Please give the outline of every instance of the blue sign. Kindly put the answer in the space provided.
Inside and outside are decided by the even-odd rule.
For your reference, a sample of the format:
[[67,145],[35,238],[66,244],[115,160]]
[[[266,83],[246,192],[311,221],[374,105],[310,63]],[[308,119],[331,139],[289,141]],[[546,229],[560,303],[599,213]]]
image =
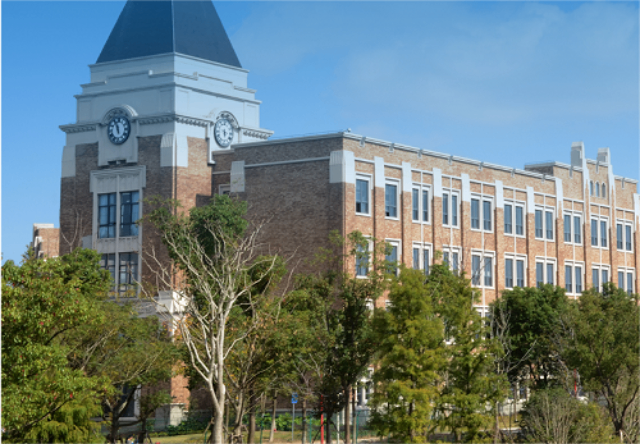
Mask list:
[[298,401],[298,394],[296,393],[292,393],[291,403],[294,404],[296,404]]

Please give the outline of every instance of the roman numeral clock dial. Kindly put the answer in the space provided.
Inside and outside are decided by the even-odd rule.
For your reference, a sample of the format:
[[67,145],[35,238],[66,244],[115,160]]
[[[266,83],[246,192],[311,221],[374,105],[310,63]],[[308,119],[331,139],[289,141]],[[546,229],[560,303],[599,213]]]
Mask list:
[[229,147],[233,139],[233,127],[230,121],[225,118],[220,118],[216,123],[214,127],[214,133],[217,144],[221,147],[225,148]]
[[121,144],[125,142],[128,138],[130,133],[131,126],[129,120],[124,116],[116,116],[108,123],[108,136],[111,142],[115,144]]

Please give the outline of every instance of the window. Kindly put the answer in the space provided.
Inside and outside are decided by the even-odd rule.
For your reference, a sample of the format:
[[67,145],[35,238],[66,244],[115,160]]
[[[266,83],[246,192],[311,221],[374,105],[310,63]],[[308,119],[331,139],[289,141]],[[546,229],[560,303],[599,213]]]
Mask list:
[[412,254],[413,252],[413,268],[417,270],[424,270],[425,275],[429,275],[430,259],[430,246],[418,244],[414,244]]
[[138,257],[137,253],[119,253],[118,284],[119,292],[122,293],[132,291],[138,278]]
[[397,274],[398,270],[397,262],[399,255],[399,241],[391,241],[387,240],[388,247],[387,248],[387,254],[385,255],[385,259],[388,263],[387,273],[391,274]]
[[385,213],[386,217],[391,218],[397,218],[398,216],[397,206],[398,198],[398,184],[391,184],[387,183],[385,186]]
[[519,203],[509,203],[504,205],[504,230],[505,234],[513,234],[513,229],[515,224],[515,234],[518,236],[524,236],[524,205]]
[[230,186],[230,184],[222,184],[220,185],[219,186],[219,195],[229,195],[231,191]]
[[630,296],[634,291],[634,270],[632,269],[618,268],[618,288],[626,291]]
[[505,288],[524,287],[525,285],[525,275],[524,277],[525,269],[525,256],[510,256],[505,257]]
[[590,181],[589,187],[590,191],[590,195],[593,196],[594,194],[594,185],[593,181]]
[[564,221],[564,243],[574,243],[580,245],[581,243],[581,231],[582,229],[581,216],[570,212],[565,210]]
[[554,234],[553,223],[554,215],[552,210],[544,209],[535,209],[535,237],[540,239],[554,240]]
[[492,231],[492,200],[485,198],[476,197],[471,199],[471,228],[474,229],[486,231]]
[[482,252],[472,253],[472,284],[475,286],[489,288],[493,288],[493,276],[494,272],[493,267],[493,253]]
[[356,213],[369,215],[370,188],[369,183],[371,182],[367,179],[357,178],[356,181]]
[[459,201],[457,192],[452,191],[448,190],[448,191],[443,192],[442,202],[443,206],[443,225],[447,226],[458,227],[458,211],[459,213],[458,201]]
[[596,182],[596,197],[600,197],[600,187],[599,182]]
[[632,251],[632,226],[630,221],[618,221],[616,225],[616,229],[617,249],[620,250]]
[[138,236],[138,226],[136,222],[139,218],[139,191],[134,191],[132,192],[124,192],[120,194],[120,206],[121,210],[120,215],[121,222],[120,229],[120,236]]
[[459,248],[455,247],[443,247],[443,264],[446,264],[448,266],[456,273],[459,271],[460,263],[460,252]]
[[565,288],[567,293],[572,294],[581,294],[583,289],[582,285],[583,277],[582,271],[583,269],[583,264],[579,263],[567,262],[565,266]]
[[591,245],[596,247],[607,248],[608,244],[608,219],[603,217],[597,217],[597,216],[591,219]]
[[115,262],[116,262],[115,258],[115,254],[101,254],[101,260],[100,265],[101,269],[107,270],[110,274],[112,284],[111,291],[114,291],[115,287]]
[[513,219],[512,210],[513,206],[510,204],[505,204],[504,207],[504,230],[505,234],[512,234],[513,230],[513,224],[512,217]]
[[412,220],[415,222],[429,222],[430,193],[430,191],[427,187],[418,185],[414,185],[414,187],[412,190]]
[[609,267],[605,265],[594,264],[592,270],[592,283],[594,288],[599,291],[602,292],[604,284],[609,283]]
[[606,186],[603,182],[602,186],[601,195],[604,199],[605,198],[607,197],[606,192]]
[[554,285],[555,281],[554,277],[555,275],[555,261],[550,259],[536,259],[536,286],[539,287],[543,284],[549,284]]
[[107,194],[100,194],[98,197],[98,223],[99,225],[98,238],[114,238],[116,229],[116,193],[111,193]]
[[368,273],[369,247],[368,245],[364,245],[358,244],[356,247],[356,276],[361,277],[366,277]]

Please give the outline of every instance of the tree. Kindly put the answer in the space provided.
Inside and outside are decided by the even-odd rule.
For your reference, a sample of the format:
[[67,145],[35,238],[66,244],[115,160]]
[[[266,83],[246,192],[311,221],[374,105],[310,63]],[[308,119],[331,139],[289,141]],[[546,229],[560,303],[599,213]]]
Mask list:
[[521,427],[526,442],[563,444],[574,443],[600,443],[613,442],[612,437],[613,428],[607,419],[606,414],[597,403],[584,403],[573,397],[564,389],[557,387],[537,390],[526,404],[522,416]]
[[445,335],[450,343],[446,348],[447,363],[438,407],[442,425],[449,428],[457,441],[473,442],[478,440],[483,430],[488,429],[492,421],[487,412],[487,406],[492,405],[498,400],[503,399],[507,386],[505,376],[494,373],[494,358],[500,351],[497,342],[488,336],[488,327],[474,306],[478,299],[477,291],[470,286],[470,281],[462,274],[458,275],[443,265],[434,265],[426,282],[426,291],[430,293],[436,305],[436,311],[442,318],[445,324]]
[[[229,338],[230,326],[234,311],[242,309],[241,304],[252,305],[257,295],[254,290],[259,287],[266,288],[271,287],[264,284],[278,264],[277,256],[259,256],[258,237],[261,231],[261,224],[249,229],[243,217],[247,209],[245,203],[233,201],[227,196],[216,196],[207,207],[192,209],[189,215],[180,212],[175,201],[163,204],[149,215],[148,220],[161,232],[162,240],[168,251],[172,266],[168,266],[154,251],[148,252],[148,260],[152,262],[163,290],[172,291],[175,302],[182,308],[181,314],[172,320],[178,336],[187,349],[189,358],[188,363],[204,384],[213,406],[214,422],[212,442],[223,442],[224,409],[227,390],[225,379],[225,362],[236,346],[241,343],[255,326],[250,326],[242,333]],[[249,273],[251,269],[260,271],[256,274]]]
[[433,407],[436,403],[439,392],[438,388],[442,381],[442,371],[446,364],[442,319],[436,315],[431,295],[424,284],[425,276],[422,271],[401,267],[399,279],[392,284],[389,296],[390,306],[387,311],[381,310],[376,311],[374,322],[380,360],[373,378],[375,390],[372,400],[372,416],[371,423],[381,436],[390,435],[399,442],[424,442],[435,427],[433,416]]
[[[312,322],[309,328],[318,332],[318,341],[324,341],[320,357],[305,359],[311,365],[316,365],[320,378],[316,390],[318,394],[314,411],[326,414],[328,429],[331,425],[330,418],[347,405],[352,385],[356,383],[370,366],[377,347],[372,326],[371,308],[388,284],[389,272],[395,265],[384,261],[387,245],[366,238],[358,231],[348,234],[346,241],[336,232],[331,234],[331,248],[320,251],[316,265],[321,271],[317,273],[298,277],[297,290],[289,297],[302,298],[301,307],[317,307],[318,313],[307,318]],[[347,268],[353,266],[356,260],[367,269],[367,279],[354,277],[354,270]],[[349,430],[348,415],[345,419],[345,427]],[[326,438],[331,439],[330,432]],[[373,248],[370,253],[370,242]]]
[[69,365],[68,357],[72,347],[61,339],[85,325],[101,321],[105,318],[100,307],[111,285],[108,273],[99,269],[97,253],[89,250],[76,250],[65,256],[43,260],[27,255],[20,266],[8,260],[2,268],[2,407],[3,440],[24,442],[31,441],[86,442],[93,437],[96,426],[86,419],[99,411],[99,394],[111,390],[108,378],[91,376]]
[[569,368],[578,370],[585,390],[594,392],[604,400],[610,417],[616,432],[627,442],[636,442],[639,437],[637,419],[640,385],[638,378],[640,370],[640,341],[638,333],[639,318],[638,295],[628,295],[621,289],[616,288],[613,284],[604,285],[602,294],[593,289],[584,292],[570,312],[570,332],[563,355]]
[[[104,408],[100,415],[110,426],[109,441],[115,443],[118,438],[121,419],[133,406],[139,386],[152,386],[165,381],[171,377],[179,357],[178,349],[172,340],[166,327],[154,316],[140,319],[134,305],[128,304],[122,305],[106,300],[100,307],[103,313],[102,321],[81,326],[63,339],[71,350],[69,361],[72,367],[83,371],[85,375],[106,378],[111,382],[113,389],[102,394],[100,399]],[[165,391],[151,391],[143,396],[138,397],[139,405],[143,408],[138,419],[134,422],[128,421],[129,426],[142,422],[158,407],[171,402],[171,396]]]
[[544,285],[539,288],[515,288],[511,290],[505,290],[502,295],[493,305],[493,311],[510,319],[502,335],[502,339],[510,344],[509,363],[504,363],[508,368],[509,379],[513,383],[527,376],[527,380],[531,380],[536,388],[543,388],[553,383],[555,376],[563,370],[559,359],[558,338],[565,330],[564,322],[569,305],[564,289],[548,285]]

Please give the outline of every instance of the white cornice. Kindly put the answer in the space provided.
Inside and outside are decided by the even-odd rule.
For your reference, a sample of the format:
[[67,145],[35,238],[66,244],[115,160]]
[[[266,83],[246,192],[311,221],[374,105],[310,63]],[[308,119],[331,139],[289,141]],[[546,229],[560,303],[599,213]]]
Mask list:
[[63,132],[68,133],[76,133],[94,131],[96,130],[98,123],[94,123],[88,124],[85,123],[81,124],[76,124],[60,125],[59,127]]
[[208,60],[176,52],[170,52],[166,53],[149,56],[138,57],[120,60],[117,60],[87,65],[91,68],[99,68],[107,66],[112,66],[120,64],[124,64],[136,60],[149,60],[165,58],[168,56],[176,56],[185,58],[216,66],[218,66],[234,70],[245,73],[249,73],[249,70],[242,68]]

